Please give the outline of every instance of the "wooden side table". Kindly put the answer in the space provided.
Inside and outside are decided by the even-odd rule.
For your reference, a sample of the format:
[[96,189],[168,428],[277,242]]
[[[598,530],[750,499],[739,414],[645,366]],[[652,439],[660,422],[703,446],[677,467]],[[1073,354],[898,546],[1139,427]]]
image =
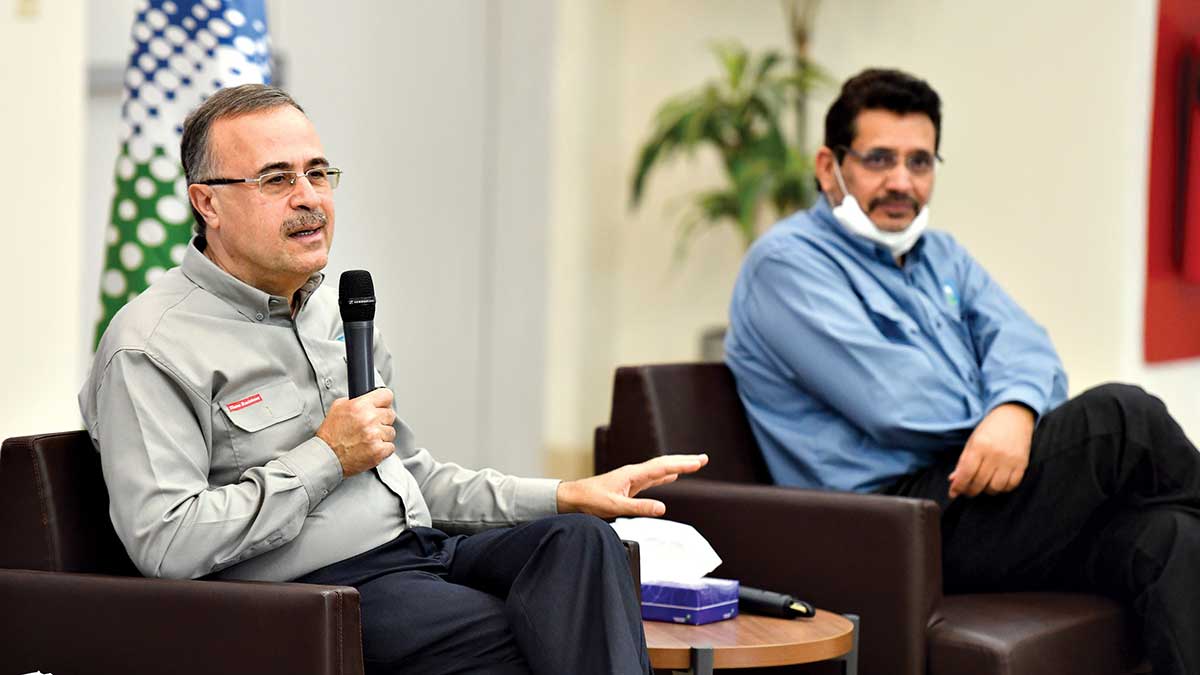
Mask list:
[[798,664],[837,659],[846,661],[846,675],[857,675],[858,633],[858,617],[818,610],[814,618],[791,620],[744,614],[733,619],[698,626],[651,621],[643,622],[651,664],[656,669],[685,669],[697,675],[710,675],[715,668],[748,668]]

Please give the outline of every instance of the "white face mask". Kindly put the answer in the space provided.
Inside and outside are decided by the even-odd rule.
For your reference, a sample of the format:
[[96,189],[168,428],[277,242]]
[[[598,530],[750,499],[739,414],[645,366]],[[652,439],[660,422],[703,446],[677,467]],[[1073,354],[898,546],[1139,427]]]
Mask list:
[[886,247],[895,258],[899,258],[911,250],[927,227],[929,218],[929,209],[927,204],[906,228],[900,231],[888,231],[879,229],[862,209],[855,197],[850,194],[845,185],[840,169],[835,161],[833,168],[837,182],[844,196],[840,204],[832,209],[833,216],[850,232]]

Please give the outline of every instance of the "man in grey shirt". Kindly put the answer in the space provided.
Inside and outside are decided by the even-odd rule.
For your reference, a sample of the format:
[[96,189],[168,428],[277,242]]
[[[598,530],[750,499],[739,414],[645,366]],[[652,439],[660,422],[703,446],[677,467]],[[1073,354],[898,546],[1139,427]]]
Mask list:
[[[382,388],[348,400],[344,340],[335,293],[321,284],[335,224],[332,194],[341,173],[329,165],[312,123],[285,91],[262,85],[246,85],[217,92],[187,118],[183,135],[182,157],[198,231],[181,263],[118,313],[102,338],[79,402],[89,433],[100,452],[115,528],[138,569],[153,577],[287,580],[354,585],[362,597],[364,655],[368,672],[649,672],[636,597],[620,543],[598,516],[661,515],[664,505],[634,495],[702,467],[705,456],[667,456],[580,481],[516,478],[489,469],[475,471],[435,460],[397,415],[391,390]],[[375,333],[376,381],[392,382],[392,356]],[[476,528],[507,525],[468,537],[446,535],[432,525]]]

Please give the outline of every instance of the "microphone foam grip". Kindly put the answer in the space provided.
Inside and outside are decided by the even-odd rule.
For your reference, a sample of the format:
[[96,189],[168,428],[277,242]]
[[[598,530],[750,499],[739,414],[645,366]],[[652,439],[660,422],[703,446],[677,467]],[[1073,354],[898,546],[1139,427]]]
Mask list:
[[339,305],[342,321],[372,321],[375,315],[375,300],[372,277],[367,270],[349,270],[342,273],[339,285]]

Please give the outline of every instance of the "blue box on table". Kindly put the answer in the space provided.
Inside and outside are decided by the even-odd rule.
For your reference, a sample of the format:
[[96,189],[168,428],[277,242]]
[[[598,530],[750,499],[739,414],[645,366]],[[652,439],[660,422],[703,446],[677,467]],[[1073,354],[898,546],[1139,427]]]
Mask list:
[[648,620],[699,625],[732,618],[738,615],[738,596],[739,582],[735,580],[704,578],[694,582],[671,582],[663,581],[642,583],[642,618]]

